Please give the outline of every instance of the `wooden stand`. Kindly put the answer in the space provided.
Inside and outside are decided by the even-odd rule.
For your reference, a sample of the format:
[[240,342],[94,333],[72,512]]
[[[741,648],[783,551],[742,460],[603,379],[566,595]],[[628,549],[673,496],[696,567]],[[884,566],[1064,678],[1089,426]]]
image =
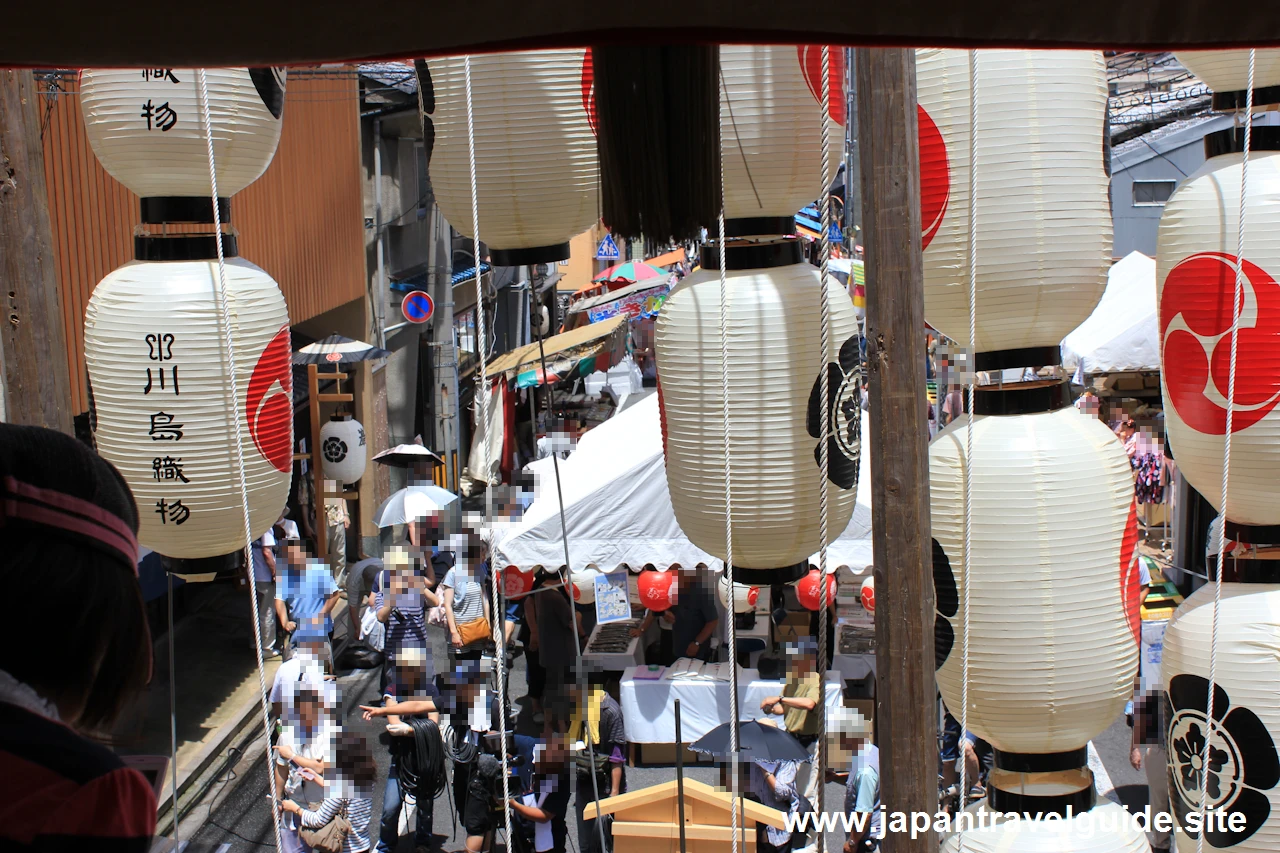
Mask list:
[[[328,493],[324,492],[323,459],[320,437],[321,428],[319,404],[353,402],[354,398],[351,393],[341,393],[341,383],[349,374],[337,371],[320,375],[317,364],[308,364],[310,418],[311,422],[311,450],[310,457],[313,481],[313,496],[315,507],[317,544],[317,556],[323,559],[328,557],[326,498],[336,497],[351,501],[357,497],[357,492],[338,492]],[[319,394],[319,384],[321,380],[334,380],[340,393]]]
[[[928,485],[929,472],[925,377],[921,362],[925,354],[915,57],[914,49],[857,49],[858,122],[867,282],[867,349],[870,407],[872,522],[876,593],[877,689],[879,747],[882,755],[881,800],[889,811],[935,813],[938,801],[933,627],[935,618]],[[885,853],[937,851],[937,836],[931,829],[919,835],[888,834],[881,845]]]
[[[746,820],[738,827],[742,836],[739,851],[753,853],[756,849],[756,831],[758,823],[782,829],[786,827],[786,814],[742,797],[736,803],[730,794],[695,780],[684,780],[682,798],[679,781],[673,780],[662,784],[603,799],[598,805],[589,802],[584,809],[584,819],[593,820],[601,814],[614,814],[612,829],[615,853],[680,853],[682,837],[688,853],[726,853],[732,849],[731,809],[739,807]],[[683,807],[683,828],[679,816]]]

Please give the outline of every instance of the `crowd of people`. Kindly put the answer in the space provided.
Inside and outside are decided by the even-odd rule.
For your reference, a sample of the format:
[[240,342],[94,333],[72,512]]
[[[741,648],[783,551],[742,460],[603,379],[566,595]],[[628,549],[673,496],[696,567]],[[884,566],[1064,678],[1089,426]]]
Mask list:
[[[264,654],[283,657],[269,695],[275,717],[273,783],[281,844],[286,851],[390,851],[411,834],[416,851],[435,849],[434,799],[448,796],[469,853],[483,853],[510,820],[507,848],[534,853],[607,853],[612,849],[611,818],[586,818],[587,804],[627,791],[628,742],[623,710],[599,672],[584,674],[574,665],[591,627],[589,609],[576,606],[558,573],[540,573],[532,593],[494,613],[485,536],[424,506],[411,510],[403,539],[378,561],[361,560],[335,579],[335,567],[312,557],[285,515],[250,549],[258,614],[256,642]],[[149,850],[156,825],[156,787],[98,740],[151,676],[151,639],[136,577],[138,510],[128,487],[114,467],[73,438],[49,430],[0,424],[0,520],[8,546],[0,563],[0,577],[23,598],[60,600],[63,620],[58,632],[43,632],[34,609],[21,609],[0,652],[0,778],[24,780],[8,790],[11,819],[0,824],[0,846],[16,843],[19,849]],[[763,702],[758,713],[797,738],[810,760],[744,762],[746,795],[792,813],[813,809],[818,783],[812,760],[824,706],[812,638],[795,644],[783,689]],[[382,647],[381,700],[359,708],[364,719],[385,726],[375,740],[343,728],[344,712],[332,664],[335,613],[345,598],[355,638]],[[706,657],[718,624],[714,601],[705,585],[689,580],[667,622],[677,656]],[[847,775],[851,809],[873,811],[878,805],[878,767],[865,720],[844,708],[826,723],[856,755]],[[519,700],[536,708],[534,734],[517,734],[512,701],[499,701],[497,662],[507,662],[514,641],[527,659],[529,694]],[[761,827],[758,840],[763,850],[802,849],[811,838]],[[449,636],[447,661],[433,659],[430,625]],[[389,758],[380,814],[374,814],[380,750]],[[875,838],[851,838],[846,852],[874,849]],[[578,831],[570,843],[570,808]],[[16,641],[40,634],[39,645]]]

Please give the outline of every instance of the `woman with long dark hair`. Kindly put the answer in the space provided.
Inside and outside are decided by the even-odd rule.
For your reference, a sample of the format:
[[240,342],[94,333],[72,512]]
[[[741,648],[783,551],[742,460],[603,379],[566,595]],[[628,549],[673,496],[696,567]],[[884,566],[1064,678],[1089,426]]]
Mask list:
[[5,780],[5,820],[0,821],[0,848],[26,850],[146,851],[155,830],[156,801],[151,785],[98,740],[151,677],[151,640],[137,576],[138,510],[128,485],[112,465],[71,436],[42,428],[0,424],[0,583],[12,604],[0,625],[0,780]]

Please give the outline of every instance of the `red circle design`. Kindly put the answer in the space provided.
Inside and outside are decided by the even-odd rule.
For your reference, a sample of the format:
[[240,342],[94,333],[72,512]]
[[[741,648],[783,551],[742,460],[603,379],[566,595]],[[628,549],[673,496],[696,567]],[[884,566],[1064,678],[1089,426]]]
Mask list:
[[587,120],[593,135],[598,135],[598,119],[594,79],[593,54],[591,48],[586,48],[581,69],[581,90],[582,104],[587,117]]
[[[1163,373],[1169,399],[1179,418],[1198,433],[1222,436],[1226,432],[1226,402],[1230,373],[1232,302],[1236,280],[1235,256],[1218,252],[1204,252],[1185,257],[1166,276],[1159,307]],[[1236,378],[1232,432],[1240,431],[1261,421],[1280,403],[1280,286],[1268,272],[1250,261],[1243,260],[1244,290],[1240,304]]]
[[1124,608],[1130,629],[1136,642],[1141,640],[1141,610],[1138,562],[1140,557],[1137,550],[1138,538],[1137,507],[1136,498],[1131,504],[1122,538],[1119,563],[1121,592]]
[[922,250],[927,249],[939,230],[947,212],[951,188],[949,161],[945,141],[935,122],[923,106],[918,106],[918,143],[919,147],[922,239]]
[[279,471],[290,472],[292,465],[292,373],[290,328],[286,325],[277,333],[260,354],[248,384],[245,400],[245,417],[248,430],[259,453]]
[[[828,74],[829,100],[829,113],[831,120],[844,127],[846,116],[845,60],[843,47],[829,46]],[[799,63],[808,88],[817,103],[822,104],[822,45],[797,45],[797,51]]]

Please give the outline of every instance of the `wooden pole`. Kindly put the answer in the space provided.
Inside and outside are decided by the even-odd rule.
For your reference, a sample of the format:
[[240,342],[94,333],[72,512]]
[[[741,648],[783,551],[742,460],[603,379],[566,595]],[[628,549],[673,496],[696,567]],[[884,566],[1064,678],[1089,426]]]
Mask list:
[[[867,357],[869,378],[873,537],[876,591],[877,691],[882,801],[888,811],[935,813],[938,804],[933,627],[935,615],[931,563],[924,333],[915,58],[913,49],[860,49],[856,51],[859,155],[867,284]],[[913,839],[909,834],[887,834],[881,846],[885,853],[937,851],[937,835],[931,830]]]
[[41,133],[42,108],[31,70],[4,70],[0,72],[0,309],[0,395],[5,421],[46,427],[73,433],[68,362],[52,240]]

